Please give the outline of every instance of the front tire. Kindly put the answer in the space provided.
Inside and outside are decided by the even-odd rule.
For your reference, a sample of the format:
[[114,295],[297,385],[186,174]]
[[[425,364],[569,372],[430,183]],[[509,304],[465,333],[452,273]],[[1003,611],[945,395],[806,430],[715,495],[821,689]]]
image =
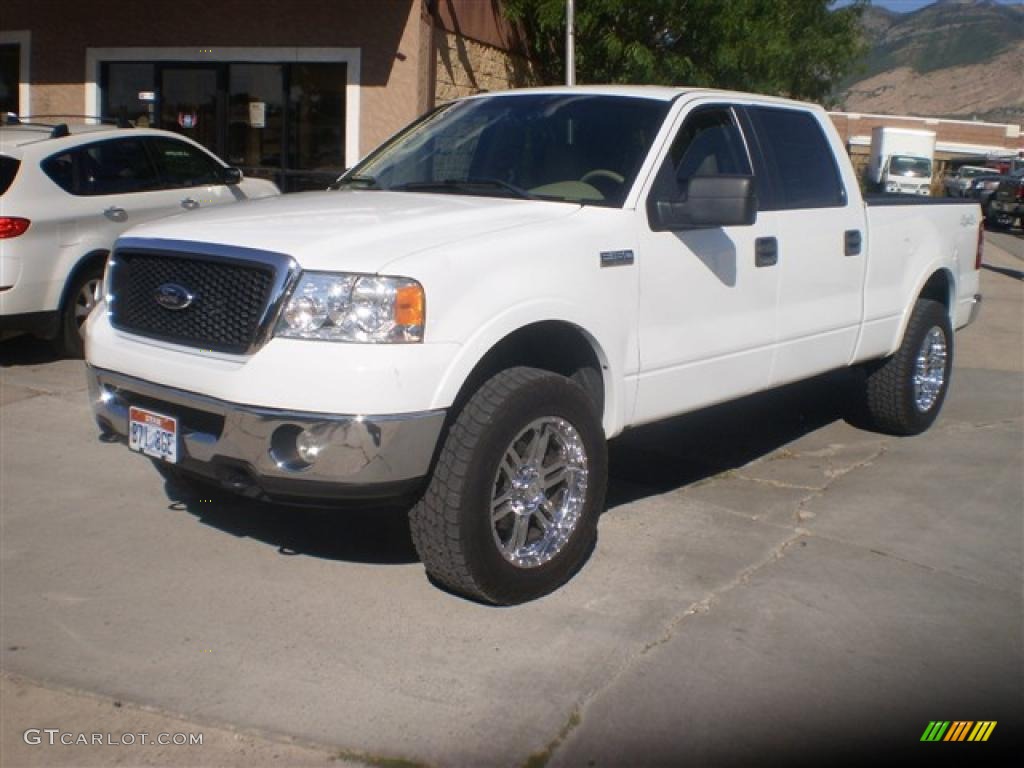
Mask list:
[[450,429],[425,494],[410,512],[410,526],[414,543],[429,575],[443,586],[471,598],[496,604],[517,604],[545,595],[568,581],[587,558],[595,543],[597,520],[604,503],[607,473],[607,447],[593,400],[575,381],[538,369],[519,367],[502,371],[487,381],[467,402]]
[[947,310],[940,302],[920,298],[915,304],[900,347],[895,354],[867,369],[864,394],[865,426],[877,431],[898,435],[914,435],[926,431],[936,419],[948,391],[953,359],[953,335]]

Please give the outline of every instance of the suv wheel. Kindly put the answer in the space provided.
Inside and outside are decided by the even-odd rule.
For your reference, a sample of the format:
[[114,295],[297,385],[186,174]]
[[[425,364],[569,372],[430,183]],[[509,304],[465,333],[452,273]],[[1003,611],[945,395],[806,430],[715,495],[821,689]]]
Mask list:
[[84,350],[83,325],[88,315],[100,300],[102,289],[103,265],[90,266],[80,271],[76,276],[68,292],[68,296],[61,314],[60,339],[62,350],[68,357],[83,358]]

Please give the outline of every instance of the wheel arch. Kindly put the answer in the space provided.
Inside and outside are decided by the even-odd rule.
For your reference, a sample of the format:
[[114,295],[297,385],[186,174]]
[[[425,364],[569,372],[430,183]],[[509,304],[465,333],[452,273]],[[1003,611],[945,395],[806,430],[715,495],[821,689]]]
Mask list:
[[80,275],[87,270],[98,265],[102,268],[109,256],[109,249],[95,249],[88,252],[79,259],[69,272],[61,292],[60,300],[58,304],[58,311],[63,312],[72,296],[72,289]]
[[621,408],[618,404],[620,393],[614,384],[613,365],[601,344],[593,334],[577,322],[562,317],[555,319],[539,319],[508,327],[497,328],[470,341],[450,367],[442,381],[435,399],[439,406],[450,406],[455,413],[485,381],[499,371],[518,366],[532,367],[574,378],[593,398],[606,434],[614,434],[621,422]]
[[935,300],[943,306],[952,323],[954,319],[956,304],[956,287],[955,276],[950,268],[940,263],[933,263],[926,269],[908,297],[897,332],[889,344],[886,354],[891,355],[898,349],[906,333],[915,304],[922,299]]

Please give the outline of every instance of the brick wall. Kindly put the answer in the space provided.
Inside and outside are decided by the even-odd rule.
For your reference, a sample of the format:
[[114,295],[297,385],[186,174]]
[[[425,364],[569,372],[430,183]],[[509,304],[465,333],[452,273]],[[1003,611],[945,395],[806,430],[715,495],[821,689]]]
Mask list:
[[989,147],[993,150],[1004,150],[1015,152],[1024,145],[1024,138],[1020,125],[984,123],[902,116],[860,115],[853,113],[829,113],[844,143],[855,137],[870,137],[873,128],[877,126],[897,127],[933,131],[939,144],[958,144],[983,147]]
[[361,49],[360,106],[360,151],[364,153],[429,107],[425,78],[430,62],[422,57],[430,51],[430,20],[423,21],[422,0],[225,0],[148,0],[144,3],[126,3],[121,0],[78,0],[74,2],[27,0],[1,0],[0,29],[31,32],[31,112],[82,114],[85,100],[86,48],[155,47],[195,48],[194,61],[202,61],[201,49],[221,47],[340,47]]
[[435,31],[436,74],[435,97],[437,103],[481,92],[501,90],[535,84],[538,80],[526,58],[448,31],[438,27]]

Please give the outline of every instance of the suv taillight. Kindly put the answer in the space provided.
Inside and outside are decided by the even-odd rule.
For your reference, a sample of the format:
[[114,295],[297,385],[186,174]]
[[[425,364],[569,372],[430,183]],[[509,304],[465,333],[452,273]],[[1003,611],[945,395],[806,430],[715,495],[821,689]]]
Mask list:
[[1019,200],[1024,199],[1024,180],[1018,184],[1015,197]]
[[0,239],[5,239],[17,237],[24,233],[30,227],[30,220],[24,218],[14,217],[0,217]]
[[979,226],[978,233],[976,254],[975,267],[976,271],[982,269],[983,251],[985,230],[983,226]]

